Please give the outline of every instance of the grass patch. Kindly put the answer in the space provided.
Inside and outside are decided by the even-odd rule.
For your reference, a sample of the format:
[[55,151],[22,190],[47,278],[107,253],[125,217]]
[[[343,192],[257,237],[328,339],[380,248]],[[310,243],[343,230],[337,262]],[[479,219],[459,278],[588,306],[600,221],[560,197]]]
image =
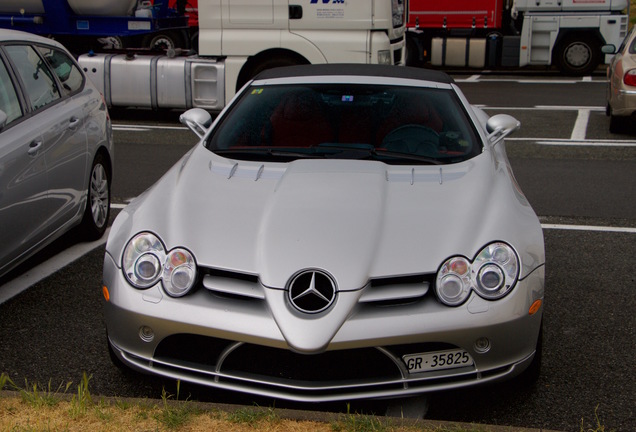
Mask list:
[[80,416],[86,415],[88,408],[93,406],[93,401],[89,389],[89,383],[93,375],[89,376],[84,372],[80,383],[78,386],[77,394],[73,396],[71,402],[71,406],[69,414],[72,418],[76,418]]
[[581,418],[581,423],[580,432],[614,432],[614,429],[608,429],[606,430],[605,426],[601,424],[601,423],[598,412],[598,404],[595,409],[594,415],[595,419],[595,425],[586,428],[584,425],[584,420],[585,419]]
[[232,412],[227,413],[226,417],[227,421],[236,424],[241,424],[255,427],[265,423],[275,424],[280,422],[280,419],[273,408],[263,408],[257,406],[251,407],[242,408]]
[[[206,431],[261,432],[490,432],[496,430],[487,425],[457,424],[425,421],[421,422],[401,421],[397,419],[349,413],[337,416],[331,421],[294,420],[285,418],[276,409],[256,406],[221,412],[215,407],[205,409],[188,398],[180,401],[180,382],[177,381],[176,396],[163,389],[160,400],[138,400],[103,399],[95,401],[90,391],[91,375],[83,374],[74,394],[67,394],[73,383],[61,384],[55,388],[50,381],[45,388],[25,381],[24,389],[19,387],[4,372],[0,377],[0,389],[12,391],[0,394],[0,431],[23,432],[81,432],[89,430],[97,432],[124,431],[171,431],[202,432]],[[597,405],[593,425],[585,425],[581,418],[580,432],[613,432],[601,423]]]
[[162,392],[162,408],[159,413],[155,414],[154,417],[157,421],[168,429],[173,430],[181,429],[189,420],[193,414],[195,414],[193,407],[189,404],[187,399],[184,401],[179,401],[180,385],[180,381],[177,381],[176,403],[169,404],[169,400],[174,396],[170,394],[163,387]]

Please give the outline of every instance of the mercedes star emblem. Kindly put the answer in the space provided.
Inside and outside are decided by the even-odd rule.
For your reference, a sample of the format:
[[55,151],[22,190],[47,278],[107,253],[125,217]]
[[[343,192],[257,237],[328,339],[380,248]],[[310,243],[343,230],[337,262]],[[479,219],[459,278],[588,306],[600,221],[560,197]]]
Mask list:
[[318,313],[324,311],[332,305],[336,297],[336,285],[332,277],[325,272],[318,270],[303,270],[292,277],[289,283],[289,287],[288,292],[290,301],[295,308],[304,313]]

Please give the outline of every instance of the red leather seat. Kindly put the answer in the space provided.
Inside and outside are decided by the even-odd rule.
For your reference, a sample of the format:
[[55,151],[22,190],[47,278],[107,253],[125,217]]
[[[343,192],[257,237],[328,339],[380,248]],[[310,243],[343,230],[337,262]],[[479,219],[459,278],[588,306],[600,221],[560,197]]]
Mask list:
[[310,91],[300,93],[293,93],[284,98],[280,105],[276,108],[271,117],[271,128],[270,137],[271,145],[275,147],[281,146],[290,147],[311,147],[322,143],[334,141],[333,129],[326,113],[321,104],[322,102]]

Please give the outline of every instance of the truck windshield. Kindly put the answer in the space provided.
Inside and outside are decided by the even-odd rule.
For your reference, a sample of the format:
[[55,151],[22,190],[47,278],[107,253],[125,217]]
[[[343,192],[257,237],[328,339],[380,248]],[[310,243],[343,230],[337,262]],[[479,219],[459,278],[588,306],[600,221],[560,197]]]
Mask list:
[[210,150],[225,157],[243,160],[276,161],[283,162],[302,158],[374,159],[390,164],[444,164],[462,162],[481,153],[482,147],[473,126],[455,93],[450,90],[430,88],[365,85],[346,85],[321,84],[317,85],[271,85],[249,88],[223,119],[209,139],[207,146]]

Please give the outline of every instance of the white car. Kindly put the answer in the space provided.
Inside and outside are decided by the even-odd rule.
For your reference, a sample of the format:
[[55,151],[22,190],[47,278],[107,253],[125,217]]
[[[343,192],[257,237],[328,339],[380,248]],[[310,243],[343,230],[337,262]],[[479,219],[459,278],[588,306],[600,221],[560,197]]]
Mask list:
[[603,47],[604,52],[612,54],[615,54],[607,70],[607,75],[608,79],[606,113],[610,118],[610,132],[615,133],[620,133],[628,130],[629,125],[636,125],[636,26],[634,26],[625,38],[618,50],[614,53],[615,49],[614,45],[608,45]]
[[73,227],[79,225],[87,239],[101,238],[107,227],[110,208],[110,187],[112,178],[114,151],[110,118],[104,100],[66,49],[55,41],[23,32],[0,29],[0,246],[0,275],[4,274]]
[[504,114],[490,118],[470,105],[450,77],[441,72],[377,65],[313,65],[265,71],[244,87],[213,123],[209,114],[196,108],[182,115],[182,121],[202,137],[200,142],[156,184],[122,211],[114,221],[106,248],[104,275],[105,318],[111,355],[116,364],[144,372],[225,389],[299,401],[325,401],[403,396],[502,380],[524,372],[536,377],[540,365],[545,261],[541,224],[513,177],[502,139],[520,126],[514,118]]

